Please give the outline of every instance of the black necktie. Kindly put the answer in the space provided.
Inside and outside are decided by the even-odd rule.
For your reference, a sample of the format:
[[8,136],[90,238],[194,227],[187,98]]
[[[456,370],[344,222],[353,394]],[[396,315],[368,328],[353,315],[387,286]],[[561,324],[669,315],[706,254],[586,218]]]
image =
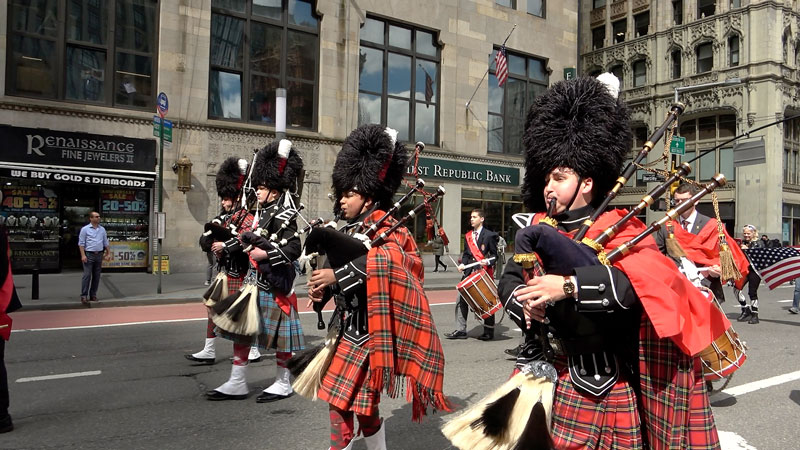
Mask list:
[[682,219],[682,228],[687,231],[689,231],[689,227],[688,226],[689,224],[687,219]]

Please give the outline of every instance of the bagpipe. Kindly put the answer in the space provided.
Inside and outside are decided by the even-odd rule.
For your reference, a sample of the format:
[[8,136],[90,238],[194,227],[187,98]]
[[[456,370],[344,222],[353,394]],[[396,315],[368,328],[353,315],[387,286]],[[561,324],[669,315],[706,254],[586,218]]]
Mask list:
[[[311,257],[325,255],[333,269],[339,268],[368,253],[370,249],[383,245],[393,232],[410,221],[446,193],[444,187],[439,186],[435,192],[427,197],[387,229],[378,233],[390,217],[398,212],[404,203],[416,192],[424,186],[424,180],[417,179],[416,184],[374,223],[361,233],[351,236],[330,227],[319,227],[312,230],[306,239],[304,252]],[[289,360],[287,366],[295,378],[293,389],[302,396],[315,400],[323,378],[332,359],[341,334],[341,325],[343,318],[341,311],[338,322],[334,320],[324,343],[318,347],[300,352]],[[321,301],[314,304],[325,305]]]
[[[203,233],[200,239],[202,248],[206,246],[202,242],[211,242],[207,245],[210,252],[210,244],[217,241],[226,243],[227,249],[227,243],[238,242],[238,231],[247,217],[247,210],[243,208],[238,208],[234,211],[230,212],[224,212],[205,224]],[[202,296],[204,305],[211,307],[228,295],[228,284],[227,276],[224,270],[220,270],[215,278]]]
[[[239,291],[232,293],[223,299],[209,305],[212,311],[212,321],[221,329],[239,335],[256,335],[260,328],[260,311],[258,305],[259,283],[268,283],[274,295],[292,295],[295,273],[291,262],[280,250],[292,239],[300,235],[296,232],[291,236],[282,236],[304,209],[302,202],[296,207],[291,193],[284,193],[279,199],[270,215],[264,217],[256,230],[243,232],[238,238],[241,242],[242,250],[247,254],[257,247],[268,252],[268,259],[263,264],[249,258],[249,269]],[[274,219],[282,220],[278,227],[269,227]],[[261,281],[255,269],[257,267],[262,276]],[[267,230],[274,229],[272,233]]]
[[[524,227],[516,235],[514,260],[522,266],[525,281],[545,274],[570,275],[575,267],[595,265],[611,265],[630,252],[641,241],[694,206],[704,196],[726,183],[724,175],[718,174],[690,199],[667,211],[664,217],[654,222],[645,230],[607,253],[604,247],[628,222],[667,190],[671,184],[690,172],[689,164],[682,165],[661,184],[652,190],[628,213],[594,239],[585,238],[586,233],[605,210],[655,144],[683,111],[685,106],[677,102],[671,109],[664,123],[647,141],[635,160],[629,163],[601,204],[572,238],[558,231],[554,220],[550,219],[554,212],[555,202],[551,200],[546,217],[537,224]],[[544,318],[538,334],[546,361],[533,361],[494,392],[446,424],[442,429],[444,433],[457,448],[464,449],[551,449],[553,445],[549,432],[551,421],[551,409],[558,373],[551,364],[555,355],[547,336],[549,318]],[[527,319],[526,327],[532,326]]]

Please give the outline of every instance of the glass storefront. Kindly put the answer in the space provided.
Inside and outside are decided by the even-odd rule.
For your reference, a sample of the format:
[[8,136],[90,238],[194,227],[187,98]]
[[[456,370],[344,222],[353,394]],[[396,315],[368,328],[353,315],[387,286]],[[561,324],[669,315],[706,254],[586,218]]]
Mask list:
[[78,269],[82,267],[78,245],[80,229],[87,224],[90,211],[99,211],[110,242],[110,261],[104,262],[104,267],[129,270],[146,270],[148,266],[148,246],[155,171],[155,140],[0,125],[0,193],[0,221],[9,228],[13,271],[29,271],[37,268],[44,272],[56,272],[65,269]]
[[8,227],[12,256],[12,271],[23,272],[37,268],[43,272],[54,272],[81,268],[78,240],[81,228],[88,223],[88,216],[91,211],[98,211],[101,216],[101,225],[105,227],[109,239],[111,259],[103,264],[104,268],[146,270],[148,262],[149,223],[152,189],[130,189],[82,185],[70,183],[39,182],[1,177],[2,197],[0,201],[0,222]]
[[524,212],[524,208],[519,193],[462,189],[461,216],[461,249],[464,249],[464,234],[471,229],[470,218],[472,210],[478,208],[483,210],[485,215],[484,226],[488,229],[496,232],[505,239],[508,245],[507,253],[513,252],[513,245],[517,228],[512,219],[513,214]]

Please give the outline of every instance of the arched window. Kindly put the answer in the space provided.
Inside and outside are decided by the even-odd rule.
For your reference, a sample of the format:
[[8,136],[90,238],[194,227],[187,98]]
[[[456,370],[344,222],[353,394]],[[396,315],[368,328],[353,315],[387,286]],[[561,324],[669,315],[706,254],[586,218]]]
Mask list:
[[681,77],[681,59],[682,57],[681,50],[674,50],[671,54],[671,60],[672,74],[671,72],[672,79],[677,79]]
[[729,59],[729,66],[731,67],[738,66],[740,62],[740,53],[739,36],[733,35],[728,39]]
[[621,90],[624,85],[623,78],[623,67],[620,63],[620,65],[616,65],[609,68],[609,72],[616,76],[619,80],[620,82],[620,86]]
[[633,87],[639,87],[646,85],[646,64],[645,60],[639,60],[632,63],[633,75]]
[[697,61],[696,72],[698,73],[702,73],[710,71],[713,69],[713,52],[711,43],[704,43],[697,46],[696,51],[696,57]]

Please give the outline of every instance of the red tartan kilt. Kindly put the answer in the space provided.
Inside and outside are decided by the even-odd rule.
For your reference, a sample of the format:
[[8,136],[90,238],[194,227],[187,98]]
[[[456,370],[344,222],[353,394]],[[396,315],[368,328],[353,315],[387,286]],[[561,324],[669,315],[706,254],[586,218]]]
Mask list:
[[224,298],[229,295],[239,291],[242,286],[244,277],[236,278],[227,275],[228,292],[221,297]]
[[559,379],[553,404],[552,436],[556,449],[576,449],[581,448],[604,449],[642,449],[643,445],[635,393],[627,379],[621,376],[612,389],[603,397],[598,397],[577,391],[569,378],[568,369],[565,364],[566,360],[562,358],[554,361],[559,373]]
[[342,410],[354,412],[363,415],[372,415],[377,413],[380,396],[380,392],[369,389],[369,351],[366,347],[366,343],[360,347],[354,345],[344,339],[340,339],[333,358],[327,371],[323,378],[321,387],[318,393],[318,398]]

